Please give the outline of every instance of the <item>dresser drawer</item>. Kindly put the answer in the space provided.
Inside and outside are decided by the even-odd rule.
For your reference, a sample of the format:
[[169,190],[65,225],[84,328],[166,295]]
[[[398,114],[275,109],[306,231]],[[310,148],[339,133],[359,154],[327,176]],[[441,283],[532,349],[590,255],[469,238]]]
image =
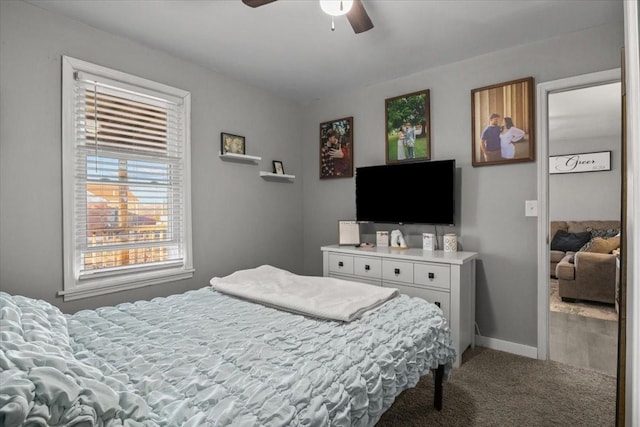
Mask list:
[[394,284],[393,285],[389,284],[388,287],[393,287],[398,289],[401,294],[405,294],[413,297],[417,297],[438,305],[442,310],[445,318],[449,321],[450,317],[450,294],[446,292],[428,289],[422,287]]
[[409,262],[405,262],[393,260],[383,260],[383,279],[386,281],[393,281],[407,283],[413,284],[414,280],[414,270],[413,263]]
[[380,278],[375,279],[371,278],[357,276],[345,275],[341,275],[333,273],[330,273],[328,277],[355,282],[363,283],[379,287],[382,287],[382,282]]
[[353,261],[354,265],[354,273],[356,276],[360,276],[368,278],[380,280],[382,277],[382,263],[381,259],[377,258],[361,257],[354,257]]
[[354,274],[353,261],[353,256],[335,253],[329,253],[329,272],[352,275]]
[[423,298],[430,302],[435,304],[439,306],[442,310],[445,318],[450,322],[450,294],[447,292],[439,291],[428,289],[423,289]]
[[424,263],[416,263],[414,267],[414,284],[421,285],[449,290],[450,288],[450,267],[447,265]]

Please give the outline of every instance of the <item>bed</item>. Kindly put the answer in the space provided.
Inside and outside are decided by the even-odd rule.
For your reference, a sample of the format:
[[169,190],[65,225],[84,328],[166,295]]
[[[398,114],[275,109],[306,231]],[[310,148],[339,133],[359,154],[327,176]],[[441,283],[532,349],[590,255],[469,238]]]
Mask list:
[[[397,294],[345,321],[325,319],[246,299],[207,286],[181,294],[79,312],[68,316],[47,302],[0,292],[0,424],[5,426],[36,425],[175,426],[323,426],[328,425],[373,426],[402,391],[415,386],[420,378],[434,370],[436,393],[435,406],[441,406],[442,381],[449,377],[455,354],[446,320],[438,307],[423,300]],[[263,270],[249,269],[254,276]]]

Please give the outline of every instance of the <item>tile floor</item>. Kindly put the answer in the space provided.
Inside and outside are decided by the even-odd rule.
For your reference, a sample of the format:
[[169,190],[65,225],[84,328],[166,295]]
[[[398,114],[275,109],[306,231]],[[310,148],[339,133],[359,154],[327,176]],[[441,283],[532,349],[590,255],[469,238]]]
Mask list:
[[550,333],[550,359],[559,362],[600,371],[612,376],[616,376],[617,362],[618,322],[614,321],[597,319],[573,314],[550,311],[549,329]]

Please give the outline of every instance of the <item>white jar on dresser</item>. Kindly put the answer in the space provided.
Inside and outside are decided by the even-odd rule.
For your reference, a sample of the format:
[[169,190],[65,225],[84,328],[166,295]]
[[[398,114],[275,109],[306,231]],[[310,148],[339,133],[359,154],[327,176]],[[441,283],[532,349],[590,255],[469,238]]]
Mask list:
[[469,346],[474,347],[475,311],[475,261],[478,255],[474,252],[458,252],[428,251],[414,248],[404,249],[389,247],[362,248],[336,245],[322,246],[323,256],[323,275],[380,286],[397,288],[401,293],[421,298],[440,306],[449,323],[457,356],[454,366],[459,367],[464,350]]

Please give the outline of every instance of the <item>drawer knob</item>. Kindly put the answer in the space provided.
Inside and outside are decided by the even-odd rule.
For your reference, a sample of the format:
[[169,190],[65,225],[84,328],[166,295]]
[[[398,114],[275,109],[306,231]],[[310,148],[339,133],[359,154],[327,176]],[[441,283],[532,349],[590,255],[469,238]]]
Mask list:
[[344,265],[345,264],[341,261],[339,261],[338,264],[339,267],[343,267]]
[[394,271],[395,275],[399,275],[400,274],[400,270],[399,268],[395,268]]
[[429,279],[433,279],[435,278],[435,274],[431,272],[428,273],[428,277]]
[[365,265],[365,270],[368,271],[370,270],[370,265]]

